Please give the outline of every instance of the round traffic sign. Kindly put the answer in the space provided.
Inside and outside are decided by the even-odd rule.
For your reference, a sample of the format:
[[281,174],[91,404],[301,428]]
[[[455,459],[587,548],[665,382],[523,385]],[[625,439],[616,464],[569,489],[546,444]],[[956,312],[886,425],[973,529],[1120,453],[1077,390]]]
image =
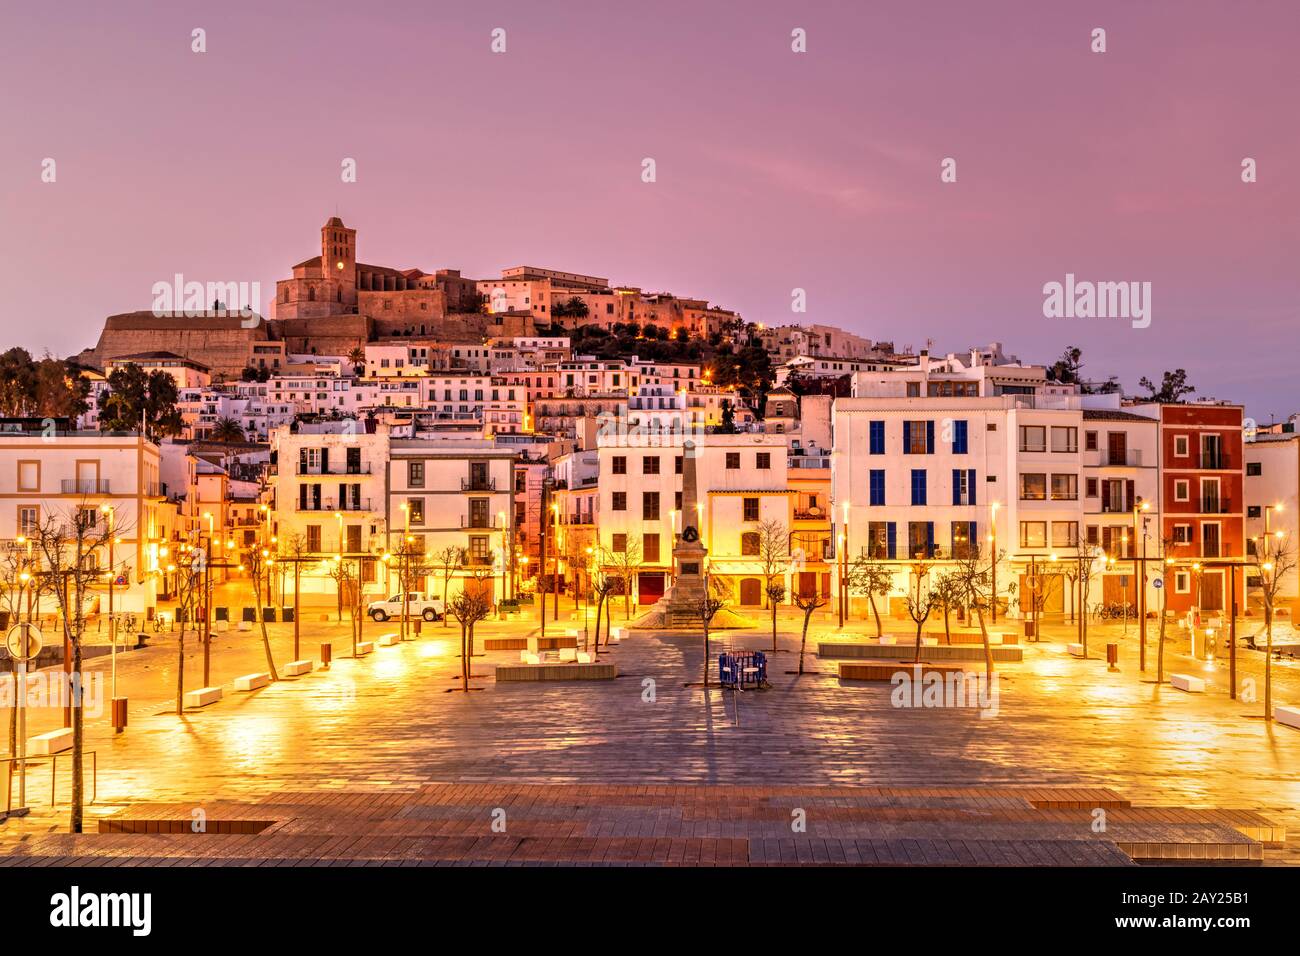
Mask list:
[[1153,582],[1153,586],[1156,588],[1163,588],[1163,579],[1155,579]]
[[29,623],[19,623],[8,630],[5,641],[6,646],[12,659],[17,660],[28,660],[38,655],[42,647],[41,633],[38,627]]

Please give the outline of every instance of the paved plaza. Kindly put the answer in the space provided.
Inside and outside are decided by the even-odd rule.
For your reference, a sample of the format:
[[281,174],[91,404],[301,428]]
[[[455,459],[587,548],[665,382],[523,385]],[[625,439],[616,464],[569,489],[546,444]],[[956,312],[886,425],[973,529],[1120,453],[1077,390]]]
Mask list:
[[[351,660],[347,623],[324,622],[314,613],[302,617],[303,657],[317,658],[321,641],[333,643],[334,665],[248,693],[232,692],[233,677],[265,668],[258,632],[225,631],[213,645],[213,682],[225,685],[225,700],[178,717],[174,713],[175,636],[157,635],[148,648],[118,656],[119,692],[130,696],[130,726],[115,736],[105,713],[87,720],[87,748],[97,755],[96,800],[87,810],[87,831],[137,805],[169,806],[171,814],[273,800],[277,794],[336,794],[343,798],[416,800],[432,785],[667,788],[710,788],[718,819],[745,818],[736,801],[747,787],[765,795],[829,788],[966,788],[980,799],[1007,796],[1007,788],[1088,788],[1111,791],[1136,807],[1258,811],[1270,824],[1300,829],[1300,731],[1260,720],[1261,704],[1229,700],[1226,663],[1193,662],[1171,641],[1167,668],[1207,677],[1208,693],[1190,696],[1138,674],[1135,637],[1122,642],[1120,673],[1109,673],[1100,650],[1118,627],[1092,630],[1093,659],[1074,660],[1065,649],[1068,626],[1049,627],[1043,643],[1024,645],[1024,662],[998,665],[998,710],[990,717],[975,709],[894,707],[890,685],[840,681],[810,635],[805,675],[798,676],[796,619],[782,616],[769,689],[737,693],[701,687],[702,647],[699,635],[638,632],[608,650],[620,676],[610,681],[498,684],[492,678],[496,663],[518,662],[518,651],[481,652],[484,637],[535,631],[536,621],[481,624],[471,694],[459,691],[458,629],[427,624],[414,640]],[[57,806],[49,807],[49,759],[35,761],[28,780],[32,815],[0,825],[0,841],[7,844],[66,829],[69,763],[64,756],[55,781]],[[718,634],[712,650],[770,647],[770,634],[761,629]],[[1284,661],[1274,664],[1277,701],[1300,702],[1300,669]],[[291,660],[292,626],[271,626],[276,663]],[[31,734],[61,725],[61,711],[31,711]],[[187,657],[187,689],[200,686],[201,653],[196,643]],[[1259,672],[1262,655],[1242,650],[1239,679]],[[1293,843],[1266,852],[1265,863],[1291,860]],[[834,621],[816,622],[814,635],[838,635]],[[366,623],[368,641],[396,627]],[[96,658],[87,670],[107,674],[108,658]],[[869,633],[865,623],[852,622],[850,632]]]

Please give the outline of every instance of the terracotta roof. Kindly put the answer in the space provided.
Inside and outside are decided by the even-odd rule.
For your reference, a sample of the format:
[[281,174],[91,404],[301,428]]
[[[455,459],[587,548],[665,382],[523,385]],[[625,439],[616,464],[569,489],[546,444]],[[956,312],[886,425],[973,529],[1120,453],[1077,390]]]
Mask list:
[[1157,419],[1129,412],[1109,409],[1088,409],[1084,408],[1083,413],[1083,420],[1122,421],[1127,421],[1155,423]]

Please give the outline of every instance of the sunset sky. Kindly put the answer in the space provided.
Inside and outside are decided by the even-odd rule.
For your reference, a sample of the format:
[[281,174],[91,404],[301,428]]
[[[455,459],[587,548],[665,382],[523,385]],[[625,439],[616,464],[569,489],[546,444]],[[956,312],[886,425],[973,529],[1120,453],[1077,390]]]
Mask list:
[[[1182,365],[1201,395],[1241,401],[1262,422],[1300,409],[1292,379],[1300,295],[1300,2],[795,2],[131,3],[12,4],[0,17],[0,322],[0,344],[68,355],[94,344],[106,314],[151,307],[150,286],[179,272],[196,281],[261,281],[264,304],[292,264],[319,252],[319,226],[334,213],[357,230],[361,262],[490,276],[519,263],[599,275],[621,283],[705,298],[767,325],[799,321],[834,324],[874,339],[948,352],[998,340],[1023,359],[1050,363],[1070,343],[1083,347],[1087,374],[1118,374],[1124,386]],[[1154,321],[1142,331],[1121,320],[1043,318],[1043,285],[1069,273],[1090,281],[1151,281]],[[339,181],[343,157],[358,161],[358,183]],[[807,290],[807,314],[790,313],[791,289]],[[1092,28],[1106,28],[1108,52],[1089,52]],[[942,158],[957,159],[958,182],[940,183]],[[507,30],[507,53],[489,52],[492,28]],[[1257,160],[1259,182],[1241,183],[1242,158]],[[791,53],[790,31],[807,30],[808,53]],[[190,52],[193,28],[207,30],[207,53]],[[41,183],[43,158],[57,160],[57,183]],[[644,157],[656,159],[657,183],[640,181]]]

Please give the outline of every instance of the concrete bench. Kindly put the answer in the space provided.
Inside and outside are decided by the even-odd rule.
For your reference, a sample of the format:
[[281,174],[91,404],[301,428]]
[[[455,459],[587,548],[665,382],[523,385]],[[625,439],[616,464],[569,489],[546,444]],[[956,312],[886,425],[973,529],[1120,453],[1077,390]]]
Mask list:
[[1274,706],[1274,719],[1278,722],[1294,728],[1300,729],[1300,707],[1294,707],[1279,705]]
[[1203,679],[1194,676],[1181,674],[1170,674],[1170,681],[1172,687],[1190,693],[1201,693],[1205,691],[1205,683]]
[[205,687],[185,693],[183,698],[185,706],[200,707],[219,701],[223,696],[222,687]]
[[1083,644],[1079,643],[1069,643],[1067,646],[1068,653],[1075,657],[1085,657],[1085,652]]
[[538,665],[541,663],[541,657],[540,653],[525,651],[521,653],[521,664]]
[[535,666],[519,665],[501,665],[496,668],[495,678],[498,682],[521,681],[547,681],[602,680],[617,678],[617,667],[611,662],[587,664],[571,663]]
[[235,678],[234,683],[234,689],[237,691],[251,691],[266,686],[270,683],[270,675],[265,673],[252,673]]
[[589,652],[582,651],[578,651],[576,655],[576,662],[580,664],[589,664],[594,662],[594,655]]
[[624,635],[624,627],[613,627],[609,629],[609,640],[613,643],[619,643]]
[[355,654],[358,657],[367,655],[373,652],[374,648],[374,642],[357,642]]
[[253,621],[241,620],[239,623],[239,631],[253,631]]
[[300,676],[311,672],[313,668],[313,661],[304,659],[287,663],[283,668],[283,673],[288,676]]
[[909,678],[922,679],[929,675],[939,675],[976,673],[959,664],[947,663],[927,663],[917,664],[894,661],[838,661],[838,677],[843,680],[855,680],[885,682],[892,682],[897,674],[906,674]]
[[217,633],[226,633],[228,630],[229,622],[225,620],[219,620],[215,622],[214,628]]
[[378,639],[378,644],[385,647],[394,646],[400,643],[401,638],[399,633],[391,633],[382,635]]
[[29,738],[28,753],[33,756],[40,755],[52,755],[67,750],[73,746],[73,730],[69,728],[60,728],[60,729]]
[[577,658],[577,650],[574,648],[561,648],[559,651],[559,660],[562,662],[576,662]]
[[938,637],[927,637],[923,636],[921,640],[922,646],[938,646],[939,642]]
[[883,645],[895,645],[898,643],[898,639],[894,636],[884,635],[879,638],[878,642]]

